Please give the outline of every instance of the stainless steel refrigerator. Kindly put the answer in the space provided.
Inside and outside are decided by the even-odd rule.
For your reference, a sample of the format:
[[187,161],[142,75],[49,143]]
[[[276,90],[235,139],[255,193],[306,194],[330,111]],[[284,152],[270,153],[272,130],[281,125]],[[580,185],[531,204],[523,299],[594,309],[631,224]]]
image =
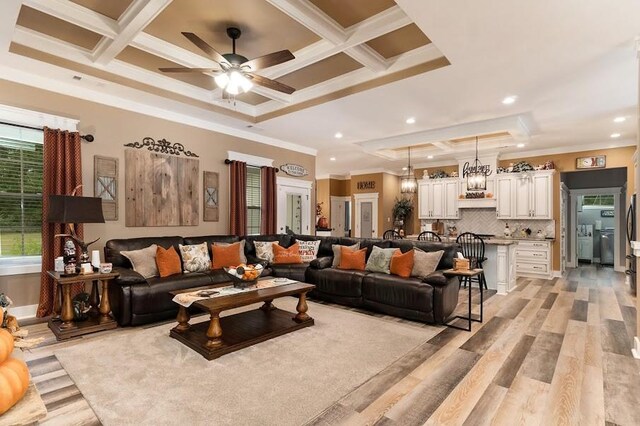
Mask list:
[[600,263],[603,265],[609,265],[613,266],[614,262],[614,246],[615,242],[614,237],[614,229],[610,228],[607,228],[600,231]]

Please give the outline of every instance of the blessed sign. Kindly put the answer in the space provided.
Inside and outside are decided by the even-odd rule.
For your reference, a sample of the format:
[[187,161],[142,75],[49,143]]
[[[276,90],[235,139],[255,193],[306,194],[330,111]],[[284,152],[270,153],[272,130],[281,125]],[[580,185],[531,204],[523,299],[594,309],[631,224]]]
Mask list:
[[303,177],[308,175],[308,173],[307,169],[300,165],[292,164],[285,164],[280,166],[280,170],[281,170],[288,175],[296,177]]
[[466,178],[470,173],[474,174],[478,173],[482,173],[486,176],[487,176],[491,175],[492,171],[490,165],[485,165],[471,166],[469,162],[465,162],[463,168],[462,178]]
[[373,181],[363,181],[357,182],[357,189],[360,190],[366,190],[375,189],[375,181],[371,180]]

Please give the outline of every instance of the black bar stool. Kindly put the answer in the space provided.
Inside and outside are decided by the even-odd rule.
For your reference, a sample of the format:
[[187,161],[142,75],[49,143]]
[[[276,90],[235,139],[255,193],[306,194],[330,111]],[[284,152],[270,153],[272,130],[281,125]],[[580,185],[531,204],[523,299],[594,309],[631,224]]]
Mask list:
[[392,229],[388,230],[383,233],[383,239],[386,240],[394,240],[403,239],[399,232]]
[[426,241],[441,242],[441,239],[439,235],[431,231],[422,231],[418,236],[418,240],[421,241]]
[[[487,260],[485,256],[485,244],[481,237],[473,233],[468,232],[460,234],[455,241],[460,245],[462,254],[465,258],[469,259],[472,265],[475,264],[475,268],[483,268],[483,262]],[[462,280],[466,288],[467,283],[471,284],[472,281],[476,281],[487,289],[487,282],[483,271],[482,273],[474,277],[464,277]]]

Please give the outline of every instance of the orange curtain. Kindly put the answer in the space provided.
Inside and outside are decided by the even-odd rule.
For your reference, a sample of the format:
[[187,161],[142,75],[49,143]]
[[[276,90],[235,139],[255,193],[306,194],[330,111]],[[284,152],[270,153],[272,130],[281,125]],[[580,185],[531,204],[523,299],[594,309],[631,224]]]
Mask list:
[[245,162],[235,161],[230,161],[230,232],[232,235],[243,236],[247,234],[247,200],[246,196],[247,178],[247,167]]
[[277,188],[276,177],[277,169],[272,167],[261,167],[261,234],[277,234]]
[[[54,259],[63,254],[64,239],[54,237],[55,234],[67,232],[65,224],[51,223],[47,221],[49,205],[48,195],[69,195],[82,181],[81,150],[81,139],[79,133],[51,129],[44,127],[43,159],[42,220],[42,265],[40,299],[37,313],[37,317],[45,317],[51,315],[54,311],[55,300],[59,297],[57,289],[53,281],[45,272],[54,269]],[[83,233],[82,225],[77,225],[76,230],[77,235],[82,239]],[[83,285],[79,284],[72,289],[72,294],[81,291]]]

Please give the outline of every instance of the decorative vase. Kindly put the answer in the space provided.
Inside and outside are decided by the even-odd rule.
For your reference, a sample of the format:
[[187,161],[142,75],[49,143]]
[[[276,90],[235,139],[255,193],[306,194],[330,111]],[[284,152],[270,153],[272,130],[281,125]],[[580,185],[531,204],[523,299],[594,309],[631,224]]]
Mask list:
[[329,226],[328,219],[325,217],[323,216],[319,218],[318,223],[318,227],[321,228],[328,228]]

